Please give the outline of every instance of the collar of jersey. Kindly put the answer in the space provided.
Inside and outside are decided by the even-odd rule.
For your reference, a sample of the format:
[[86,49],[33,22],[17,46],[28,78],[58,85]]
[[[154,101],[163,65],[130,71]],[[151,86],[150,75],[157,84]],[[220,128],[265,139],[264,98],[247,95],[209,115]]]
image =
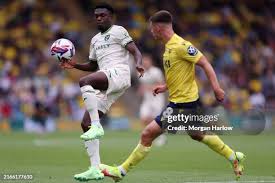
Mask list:
[[174,33],[172,37],[170,39],[165,45],[166,46],[172,42],[174,37],[178,35],[175,33]]
[[102,35],[108,32],[113,26],[113,24],[109,29],[102,33],[100,34]]

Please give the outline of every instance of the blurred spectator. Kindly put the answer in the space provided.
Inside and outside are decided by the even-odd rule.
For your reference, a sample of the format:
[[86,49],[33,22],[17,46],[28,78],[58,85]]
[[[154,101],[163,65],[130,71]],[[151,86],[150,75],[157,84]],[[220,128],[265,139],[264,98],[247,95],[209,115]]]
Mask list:
[[31,118],[27,118],[25,122],[24,127],[26,132],[36,132],[40,133],[47,132],[51,132],[55,130],[55,124],[52,118],[50,117],[49,112],[49,108],[43,104],[39,102],[36,102],[33,114]]
[[164,77],[161,70],[153,65],[151,56],[147,54],[143,55],[143,63],[145,70],[144,76],[139,80],[140,82],[138,93],[141,97],[142,95],[142,100],[139,113],[140,113],[140,117],[141,121],[143,124],[143,126],[147,126],[156,116],[160,114],[164,107],[165,103],[165,94],[163,93],[157,94],[159,95],[154,96],[152,90],[153,92],[154,86],[155,87],[164,83]]
[[[164,108],[165,104],[165,95],[164,93],[160,93],[155,96],[154,96],[152,91],[157,85],[161,85],[164,84],[164,77],[162,71],[158,68],[154,66],[152,62],[153,62],[152,58],[150,55],[144,54],[143,57],[143,63],[145,71],[144,75],[140,80],[139,79],[140,83],[138,91],[138,94],[142,96],[142,101],[140,107],[139,115],[140,119],[143,124],[143,127],[145,127],[157,116],[161,113]],[[164,145],[166,143],[167,139],[166,135],[164,134],[163,134],[158,137],[154,143],[155,145],[160,146]]]

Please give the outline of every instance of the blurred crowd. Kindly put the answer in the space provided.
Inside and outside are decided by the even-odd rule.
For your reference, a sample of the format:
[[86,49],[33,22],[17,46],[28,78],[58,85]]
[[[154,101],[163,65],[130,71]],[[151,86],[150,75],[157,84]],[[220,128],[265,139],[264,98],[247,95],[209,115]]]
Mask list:
[[71,81],[60,69],[57,62],[50,57],[49,48],[55,39],[65,37],[73,41],[76,47],[80,50],[82,46],[81,39],[82,40],[80,27],[77,21],[72,19],[60,5],[54,1],[25,1],[1,1],[0,16],[0,85],[0,121],[8,119],[13,126],[20,128],[25,124],[21,121],[27,121],[41,124],[46,127],[48,118],[54,118],[62,116],[79,120],[80,102],[78,83]]
[[[162,67],[162,48],[152,38],[148,29],[147,19],[155,12],[161,9],[165,9],[171,11],[174,17],[174,26],[177,33],[193,43],[196,47],[202,51],[214,67],[222,86],[226,92],[226,98],[225,107],[231,110],[244,110],[254,107],[274,108],[275,104],[275,66],[274,61],[275,39],[275,20],[274,16],[275,2],[271,0],[258,1],[254,0],[235,1],[223,0],[214,0],[210,1],[196,0],[173,1],[163,0],[130,0],[126,1],[106,0],[114,7],[116,14],[116,23],[125,26],[143,53],[148,53],[152,55],[156,66]],[[35,121],[45,125],[47,120],[61,117],[72,120],[80,120],[83,111],[79,89],[77,82],[68,77],[68,73],[63,71],[58,67],[58,63],[50,57],[49,48],[55,39],[62,37],[72,40],[77,50],[83,50],[83,59],[88,56],[89,40],[93,35],[96,29],[92,19],[92,8],[99,0],[72,1],[80,7],[75,7],[87,20],[87,24],[81,26],[80,20],[74,17],[63,3],[65,1],[38,1],[34,0],[8,1],[0,1],[0,117],[0,121],[7,119],[12,123],[18,123],[27,119]],[[203,103],[208,106],[217,105],[208,81],[202,70],[197,69],[197,78],[201,91],[200,95]]]

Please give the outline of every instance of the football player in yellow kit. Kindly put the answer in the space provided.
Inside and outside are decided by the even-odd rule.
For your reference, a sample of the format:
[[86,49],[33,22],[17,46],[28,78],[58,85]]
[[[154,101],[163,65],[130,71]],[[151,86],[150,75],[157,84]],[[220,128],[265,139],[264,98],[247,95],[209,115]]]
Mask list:
[[[195,65],[200,66],[206,74],[214,92],[216,99],[221,102],[224,98],[225,93],[220,86],[213,68],[204,55],[189,42],[185,40],[174,32],[172,25],[172,15],[167,11],[162,10],[154,14],[150,19],[150,27],[153,37],[161,42],[165,47],[165,51],[163,55],[163,63],[165,72],[166,84],[158,86],[152,91],[156,95],[168,90],[169,94],[169,103],[167,107],[181,109],[196,109],[199,105],[199,96],[198,87],[195,80]],[[114,167],[102,164],[100,166],[105,176],[110,176],[116,181],[121,180],[129,171],[132,168],[145,158],[150,151],[151,146],[154,139],[164,132],[162,120],[162,114],[159,114],[143,131],[141,137],[140,142],[124,163],[117,167]],[[237,179],[242,175],[244,168],[243,164],[245,157],[244,153],[234,151],[227,145],[216,135],[208,135],[202,132],[198,131],[196,132],[188,132],[189,136],[193,139],[203,143],[216,152],[228,159],[232,166]]]

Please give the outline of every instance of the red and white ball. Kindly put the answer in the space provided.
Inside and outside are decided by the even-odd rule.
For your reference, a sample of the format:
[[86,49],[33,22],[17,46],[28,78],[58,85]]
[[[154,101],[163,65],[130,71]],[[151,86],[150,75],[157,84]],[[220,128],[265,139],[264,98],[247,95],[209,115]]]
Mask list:
[[72,59],[72,58],[75,54],[75,49],[74,45],[70,40],[63,38],[56,40],[52,45],[50,49],[51,53],[51,55],[60,61],[63,58],[70,60]]

